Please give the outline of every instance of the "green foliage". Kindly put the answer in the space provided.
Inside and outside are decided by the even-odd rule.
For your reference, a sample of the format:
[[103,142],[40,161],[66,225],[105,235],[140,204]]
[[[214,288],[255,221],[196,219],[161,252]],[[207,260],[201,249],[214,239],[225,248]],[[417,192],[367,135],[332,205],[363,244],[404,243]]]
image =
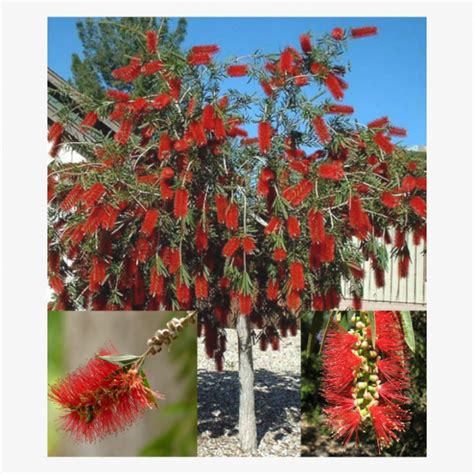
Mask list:
[[[401,433],[400,440],[379,454],[376,447],[376,441],[372,432],[364,433],[360,438],[358,447],[352,441],[344,447],[342,442],[331,439],[331,432],[325,427],[322,411],[325,403],[321,393],[321,358],[318,354],[320,349],[321,333],[317,339],[312,352],[302,352],[301,407],[303,423],[302,444],[311,448],[308,455],[325,456],[417,456],[426,456],[426,325],[427,317],[426,312],[411,312],[414,340],[416,340],[416,349],[411,358],[410,365],[412,384],[411,397],[412,401],[410,405],[411,419],[405,432]],[[307,344],[314,313],[308,312],[302,315],[302,342],[304,348]],[[345,324],[345,319],[350,319],[350,315],[346,313],[340,323]],[[330,315],[324,314],[326,319]]]
[[158,19],[151,17],[128,17],[124,18],[88,18],[84,21],[77,21],[77,29],[79,37],[83,45],[83,55],[82,59],[78,54],[72,54],[72,61],[73,85],[81,92],[94,99],[103,99],[105,88],[113,88],[121,90],[128,90],[129,86],[113,78],[111,72],[115,69],[124,65],[143,48],[145,34],[149,30],[159,30],[159,47],[164,50],[178,47],[185,38],[187,23],[184,18],[179,19],[175,29],[171,31],[168,18]]

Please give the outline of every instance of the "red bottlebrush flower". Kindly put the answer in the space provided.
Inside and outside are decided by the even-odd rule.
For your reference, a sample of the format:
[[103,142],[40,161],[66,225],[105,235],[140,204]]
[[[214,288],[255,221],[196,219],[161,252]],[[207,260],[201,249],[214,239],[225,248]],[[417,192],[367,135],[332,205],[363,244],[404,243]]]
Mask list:
[[239,295],[238,293],[239,306],[239,310],[241,315],[246,316],[250,315],[250,314],[252,310],[252,299],[251,295],[240,293]]
[[123,120],[121,123],[119,128],[114,137],[116,142],[120,144],[121,145],[126,145],[129,139],[132,132],[133,125],[132,121],[128,120]]
[[381,203],[386,207],[390,209],[393,209],[399,206],[401,201],[400,197],[395,196],[391,193],[387,191],[386,191],[381,194]]
[[395,247],[399,249],[405,246],[406,242],[406,233],[405,229],[397,228],[395,232],[395,238],[394,247]]
[[327,107],[326,113],[331,114],[351,114],[354,112],[354,108],[352,106],[335,104],[332,104]]
[[354,263],[348,263],[348,266],[349,270],[353,276],[354,278],[359,280],[364,278],[365,274],[365,270]]
[[56,122],[54,123],[53,123],[49,129],[47,138],[48,142],[55,142],[59,141],[64,130],[64,128],[60,123]]
[[339,160],[334,160],[323,163],[319,166],[318,173],[320,177],[324,179],[328,179],[336,181],[339,181],[343,179],[345,175],[343,164],[343,162]]
[[301,87],[309,84],[309,77],[305,75],[299,75],[294,78],[294,84],[299,87]]
[[301,297],[298,291],[289,291],[287,294],[286,303],[289,310],[295,312],[301,307],[302,302]]
[[215,124],[214,117],[215,113],[214,112],[214,108],[211,104],[207,104],[203,109],[202,116],[202,125],[203,129],[209,131],[214,129],[214,122]]
[[226,212],[228,206],[228,202],[226,197],[218,193],[215,197],[216,210],[218,223],[222,224],[225,222],[225,218]]
[[293,66],[293,55],[290,49],[288,48],[281,53],[280,58],[279,65],[279,69],[282,74],[287,74],[292,72]]
[[226,137],[227,135],[224,122],[222,118],[220,117],[215,117],[214,120],[214,126],[213,130],[215,138],[219,140],[220,140]]
[[422,176],[417,178],[416,179],[416,185],[417,189],[423,190],[426,191],[427,187],[427,180],[426,176]]
[[334,261],[335,257],[335,236],[328,234],[325,239],[320,245],[320,253],[319,257],[321,262],[325,262],[329,263]]
[[385,116],[378,119],[376,119],[368,123],[367,126],[369,128],[385,128],[389,123],[389,121],[388,117]]
[[197,45],[192,47],[192,52],[198,54],[214,54],[218,52],[219,52],[219,46],[214,44],[209,44],[211,45]]
[[239,248],[241,243],[241,239],[238,237],[231,237],[224,246],[222,250],[222,255],[226,257],[232,257]]
[[170,96],[177,101],[179,101],[181,88],[181,80],[178,78],[169,78],[171,79],[167,79],[169,92]]
[[142,66],[141,71],[144,76],[149,76],[154,74],[157,72],[161,71],[163,68],[163,63],[158,60],[154,60],[156,61],[151,61],[147,63]]
[[191,134],[195,142],[198,146],[203,146],[207,144],[207,139],[205,131],[202,123],[203,122],[198,121],[190,123],[189,128]]
[[291,204],[294,206],[299,206],[311,193],[313,189],[313,182],[308,179],[302,179],[300,182],[293,186],[288,187],[282,192],[282,196]]
[[140,232],[141,233],[146,236],[150,236],[156,225],[159,215],[159,211],[155,209],[149,209],[151,210],[147,210],[141,227]]
[[208,295],[208,282],[206,278],[203,274],[200,274],[195,277],[195,294],[197,299],[207,299]]
[[205,229],[202,224],[203,223],[199,223],[196,227],[195,241],[196,249],[197,249],[199,253],[201,253],[208,248],[208,235]]
[[407,166],[408,171],[413,172],[415,172],[417,170],[418,166],[416,162],[412,161],[408,163]]
[[239,216],[239,210],[236,204],[234,203],[230,203],[227,208],[226,212],[225,213],[225,223],[226,227],[230,230],[237,230],[238,226]]
[[373,136],[373,142],[379,146],[384,152],[388,154],[392,153],[395,149],[395,145],[392,143],[390,141],[383,133],[379,132]]
[[94,127],[97,122],[98,118],[97,114],[94,112],[92,111],[87,114],[86,115],[82,121],[81,124],[82,127]]
[[349,222],[351,227],[359,232],[361,238],[364,238],[369,230],[371,229],[371,224],[369,219],[367,215],[362,207],[362,204],[359,196],[355,195],[350,199],[349,206]]
[[422,197],[418,196],[415,196],[410,199],[409,204],[410,206],[417,215],[423,218],[426,218],[427,212],[426,202]]
[[344,37],[344,31],[342,28],[338,27],[337,27],[333,29],[331,33],[332,38],[336,40],[342,40]]
[[279,287],[278,281],[276,280],[269,280],[267,284],[266,295],[268,300],[272,301],[276,301],[278,297]]
[[106,95],[111,99],[117,102],[128,102],[130,99],[130,95],[125,92],[118,90],[111,89],[106,91]]
[[156,31],[147,31],[146,36],[146,45],[148,53],[152,54],[156,54],[157,52],[158,36]]
[[331,136],[329,132],[328,128],[322,116],[318,116],[314,118],[313,123],[314,128],[317,135],[319,139],[322,144],[326,144],[330,142],[331,140]]
[[281,220],[275,216],[270,219],[270,220],[264,231],[265,235],[268,235],[275,232],[276,233],[280,229],[281,225]]
[[410,257],[409,253],[404,253],[398,256],[398,274],[399,278],[407,278],[409,273]]
[[64,284],[61,278],[57,275],[51,275],[49,279],[49,282],[51,287],[55,293],[59,295],[59,294],[63,293],[64,289]]
[[352,28],[351,30],[351,34],[352,38],[359,38],[369,36],[376,35],[378,31],[377,27],[371,26],[373,27],[366,27]]
[[273,89],[269,82],[262,79],[261,81],[260,79],[260,84],[265,94],[269,97],[271,97],[273,94]]
[[290,273],[290,282],[292,290],[303,290],[305,285],[304,272],[304,265],[300,262],[292,262],[289,267]]
[[403,191],[408,193],[412,191],[416,188],[416,178],[410,175],[408,175],[403,178],[401,187]]
[[407,130],[403,128],[391,126],[389,126],[387,131],[389,135],[403,137],[407,136]]
[[112,71],[112,75],[114,79],[124,82],[132,82],[139,77],[141,68],[140,67],[140,60],[137,58],[132,58],[129,65],[118,68]]
[[280,247],[276,248],[275,248],[272,255],[273,260],[278,262],[286,260],[287,256],[287,253],[285,249]]
[[322,243],[326,239],[326,235],[324,225],[324,216],[321,211],[310,210],[308,214],[308,225],[310,233],[311,243]]
[[76,184],[69,192],[60,204],[60,208],[64,211],[68,211],[77,205],[81,198],[84,192],[83,188],[80,184]]
[[261,154],[266,154],[270,150],[271,146],[271,138],[272,132],[271,125],[267,122],[260,122],[258,126],[258,131],[259,147]]
[[188,213],[188,191],[183,188],[175,190],[173,211],[174,217],[178,219],[186,217]]
[[176,296],[177,300],[181,307],[181,308],[185,308],[189,307],[191,300],[191,291],[187,284],[184,282],[178,277],[176,283]]
[[194,66],[203,65],[209,65],[212,61],[212,55],[208,53],[200,52],[194,52],[190,54],[189,53],[187,60],[189,64]]
[[274,171],[269,168],[263,168],[259,177],[257,185],[257,193],[265,197],[269,195],[270,189],[270,183],[275,179],[275,175]]
[[377,405],[369,408],[370,413],[379,448],[380,449],[383,447],[388,446],[394,441],[399,439],[396,433],[398,431],[403,431],[405,427],[406,421],[408,418],[407,412],[396,406],[388,405]]
[[50,387],[49,398],[60,406],[64,413],[60,420],[60,427],[77,441],[93,442],[123,430],[136,421],[145,410],[157,407],[156,399],[164,398],[160,394],[152,391],[147,385],[141,372],[130,368],[125,370],[117,365],[100,358],[101,356],[118,355],[117,350],[112,347],[104,347],[97,352],[97,356],[92,359],[85,365],[77,369]]
[[344,97],[344,93],[339,79],[333,74],[329,73],[325,78],[325,82],[326,86],[331,94],[336,100],[340,100]]
[[242,247],[244,251],[246,254],[250,254],[255,250],[256,246],[255,240],[250,236],[245,236],[244,238],[243,236],[241,243],[242,243]]
[[156,266],[152,266],[150,273],[150,279],[149,294],[153,296],[157,296],[161,298],[164,294],[165,290],[165,277],[157,273]]
[[167,105],[168,106],[171,101],[171,97],[167,94],[163,93],[155,97],[152,103],[152,105],[155,109],[160,110],[164,109]]
[[287,220],[287,223],[288,233],[291,239],[298,239],[301,233],[301,229],[299,220],[295,217],[293,216],[289,216]]
[[101,197],[105,194],[106,190],[105,186],[100,183],[95,183],[87,190],[82,194],[81,199],[84,204],[86,208],[92,207],[95,203],[99,201]]
[[300,43],[302,51],[306,53],[310,53],[312,51],[311,36],[308,34],[304,34],[300,36]]
[[106,277],[106,264],[104,260],[96,256],[92,257],[92,264],[90,273],[89,278],[89,290],[94,293],[98,288],[98,286],[102,285]]
[[227,74],[231,77],[239,77],[246,76],[248,72],[248,65],[242,64],[244,65],[232,65],[227,67]]
[[172,142],[169,136],[165,133],[163,133],[160,137],[158,153],[158,157],[160,160],[164,160],[170,157],[171,153],[172,146]]

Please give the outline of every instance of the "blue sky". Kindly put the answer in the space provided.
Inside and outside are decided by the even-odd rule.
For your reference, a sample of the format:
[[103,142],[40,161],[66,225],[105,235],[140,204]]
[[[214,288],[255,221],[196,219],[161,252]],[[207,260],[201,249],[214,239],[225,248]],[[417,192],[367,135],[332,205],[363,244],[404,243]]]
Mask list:
[[[344,79],[350,84],[342,103],[354,106],[356,119],[366,122],[387,114],[393,124],[407,128],[409,133],[402,143],[409,145],[426,145],[426,18],[308,18],[188,18],[188,33],[184,44],[185,48],[197,44],[217,44],[221,47],[220,58],[250,54],[258,48],[263,53],[276,52],[289,45],[299,46],[299,34],[310,31],[316,37],[337,27],[377,26],[380,33],[376,36],[349,41],[349,49],[340,63],[351,62],[351,70]],[[77,18],[48,18],[48,66],[65,78],[70,78],[71,53],[82,53],[82,46],[78,38],[75,25]],[[232,87],[244,86],[245,78],[233,79]]]

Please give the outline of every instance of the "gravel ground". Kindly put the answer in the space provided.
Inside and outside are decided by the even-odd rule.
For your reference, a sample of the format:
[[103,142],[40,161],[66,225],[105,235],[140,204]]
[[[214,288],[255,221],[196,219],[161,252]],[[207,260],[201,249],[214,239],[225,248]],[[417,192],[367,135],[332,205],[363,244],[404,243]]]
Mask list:
[[[254,345],[255,391],[255,398],[257,417],[258,456],[300,456],[300,371],[301,367],[300,334],[294,337],[282,338],[279,351],[272,351],[270,347],[264,352]],[[239,394],[237,338],[235,329],[227,329],[227,349],[225,356],[224,371],[219,373],[215,369],[214,361],[206,356],[201,338],[198,343],[198,456],[243,456],[240,450],[238,440],[238,402]]]

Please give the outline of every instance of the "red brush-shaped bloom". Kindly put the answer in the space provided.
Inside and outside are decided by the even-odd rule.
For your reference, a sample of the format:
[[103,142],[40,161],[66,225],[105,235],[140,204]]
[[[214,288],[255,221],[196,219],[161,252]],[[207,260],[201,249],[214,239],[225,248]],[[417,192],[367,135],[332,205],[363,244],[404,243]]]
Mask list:
[[151,61],[147,63],[142,66],[141,71],[144,76],[149,76],[154,74],[162,70],[164,66],[162,61],[156,60],[155,61]]
[[250,314],[252,310],[252,299],[251,295],[240,293],[238,296],[239,306],[239,310],[241,315],[246,316],[250,315]]
[[332,30],[331,35],[335,40],[342,40],[344,37],[344,31],[342,28],[338,27],[337,27]]
[[279,65],[279,69],[282,74],[287,74],[292,72],[293,66],[293,55],[292,51],[288,48],[281,53],[280,58]]
[[378,145],[384,152],[388,154],[392,153],[395,149],[395,145],[392,143],[390,141],[383,133],[379,132],[374,135],[373,139],[374,143]]
[[150,273],[150,277],[149,294],[153,296],[157,296],[161,299],[163,297],[165,290],[165,277],[157,273],[156,266],[152,266]]
[[426,202],[422,197],[418,196],[415,196],[411,198],[409,202],[410,206],[417,215],[423,218],[426,218],[427,212]]
[[320,177],[324,179],[328,179],[336,181],[339,181],[343,179],[345,175],[343,164],[343,162],[339,160],[329,161],[331,162],[322,163],[319,167],[318,172]]
[[120,125],[119,130],[116,132],[114,137],[116,142],[120,144],[121,145],[126,145],[129,139],[132,132],[132,130],[133,124],[131,120],[123,120]]
[[239,248],[241,243],[241,239],[238,237],[231,237],[224,246],[222,250],[222,255],[226,257],[232,257]]
[[286,260],[287,256],[287,253],[285,249],[280,247],[277,247],[279,248],[274,249],[272,256],[274,261],[278,261],[277,262]]
[[230,230],[236,230],[238,227],[239,215],[239,211],[238,206],[234,203],[230,203],[227,208],[226,212],[225,213],[225,223],[226,227]]
[[215,197],[216,210],[218,223],[223,224],[225,221],[226,211],[228,207],[228,201],[226,197],[218,193]]
[[247,236],[243,237],[241,242],[243,250],[246,254],[251,254],[256,248],[256,244],[254,239],[250,236]]
[[64,289],[64,284],[61,278],[57,275],[51,275],[49,278],[49,282],[51,287],[55,293],[59,295],[59,294],[63,293]]
[[176,282],[176,297],[181,308],[185,309],[189,307],[191,300],[191,291],[188,285],[183,281],[178,276]]
[[176,219],[187,217],[188,212],[188,192],[185,188],[180,188],[175,191],[174,200],[173,213]]
[[346,331],[342,326],[335,324],[329,329],[323,349],[323,387],[322,391],[328,405],[324,411],[327,423],[337,437],[347,442],[354,437],[357,442],[360,426],[372,424],[380,450],[398,438],[398,433],[404,430],[409,415],[403,405],[409,402],[407,394],[410,384],[407,362],[405,358],[404,340],[399,321],[399,314],[392,312],[375,312],[376,336],[376,346],[372,346],[371,328],[367,313],[356,313],[352,318],[356,328]]
[[326,112],[326,113],[331,114],[345,114],[343,115],[351,114],[354,112],[354,108],[352,106],[335,104],[332,104],[327,107]]
[[302,302],[301,297],[299,291],[293,290],[287,293],[286,301],[288,309],[291,311],[296,312],[301,306]]
[[288,187],[282,192],[282,196],[291,204],[294,206],[298,206],[305,201],[312,191],[314,186],[312,181],[308,179],[302,179],[300,182],[293,186]]
[[227,74],[231,77],[239,77],[246,76],[248,72],[248,65],[242,64],[244,65],[232,65],[227,67]]
[[211,64],[212,60],[212,56],[210,53],[200,52],[191,52],[193,53],[189,54],[187,60],[189,64],[194,66],[203,65],[207,65]]
[[160,137],[158,153],[158,157],[160,160],[164,160],[170,157],[171,153],[172,146],[172,142],[169,136],[165,133],[163,133]]
[[327,234],[325,239],[320,245],[319,250],[320,254],[319,255],[320,261],[324,263],[324,262],[329,263],[334,261],[335,257],[335,236]]
[[319,116],[318,116],[314,118],[313,123],[314,128],[317,135],[319,139],[322,144],[326,144],[330,142],[331,140],[331,136],[328,129],[323,117]]
[[212,44],[208,44],[210,45],[197,45],[192,47],[192,52],[198,54],[213,54],[218,53],[220,49],[218,45]]
[[203,129],[209,131],[209,130],[213,130],[215,122],[214,115],[215,115],[214,111],[214,107],[210,104],[208,104],[203,108],[202,117],[202,125]]
[[146,34],[146,43],[147,51],[151,54],[156,54],[157,50],[158,38],[157,32],[155,31],[148,31]]
[[310,233],[310,236],[312,243],[320,243],[325,240],[326,236],[324,225],[324,216],[321,211],[310,210],[308,214],[308,225]]
[[385,116],[378,119],[376,119],[368,123],[367,126],[369,128],[382,128],[386,127],[389,123],[389,121],[388,117]]
[[197,249],[199,253],[201,253],[208,248],[208,235],[202,223],[198,223],[196,227],[195,240],[196,249]]
[[386,191],[381,194],[381,203],[386,207],[390,209],[393,209],[399,206],[401,201],[400,197],[395,196],[391,193],[387,191]]
[[267,299],[271,301],[276,301],[278,297],[279,287],[278,281],[276,280],[269,280],[267,284],[266,293]]
[[70,210],[77,205],[81,198],[84,192],[83,188],[80,184],[76,184],[69,192],[63,200],[60,205],[61,209],[65,211],[69,211]]
[[291,239],[296,239],[300,237],[301,233],[301,228],[299,220],[295,217],[293,216],[289,216],[287,220],[287,224],[288,234],[289,235]]
[[141,227],[140,232],[146,236],[152,235],[151,234],[155,227],[159,216],[159,211],[155,209],[151,209],[147,211]]
[[60,123],[56,122],[51,125],[51,126],[48,132],[48,134],[47,138],[48,142],[56,142],[60,140],[62,133],[63,135],[64,128]]
[[81,195],[81,200],[84,204],[86,208],[90,208],[99,201],[104,194],[105,194],[106,190],[105,186],[100,183],[95,183],[87,190]]
[[292,262],[289,267],[290,273],[290,282],[292,290],[303,290],[305,286],[304,269],[304,265],[300,262]]
[[126,102],[130,100],[130,95],[125,92],[119,90],[109,89],[111,90],[107,90],[106,95],[111,99],[117,102]]
[[195,277],[195,294],[197,299],[207,299],[208,295],[208,282],[206,278],[203,274],[200,274]]
[[270,150],[271,146],[271,140],[272,130],[271,125],[267,122],[260,122],[258,126],[258,131],[259,149],[262,154],[266,154]]
[[403,137],[407,136],[407,130],[403,128],[391,126],[389,126],[387,131],[389,135]]
[[329,73],[326,77],[325,82],[326,86],[333,97],[337,100],[342,100],[344,96],[344,92],[341,86],[341,82],[340,81],[334,74]]
[[308,34],[304,34],[300,36],[300,43],[302,51],[306,53],[310,53],[312,51],[311,36]]
[[99,356],[116,355],[117,351],[112,347],[107,347],[99,350],[97,355],[86,364],[51,386],[49,396],[52,401],[58,404],[65,413],[60,420],[60,427],[78,441],[92,442],[123,430],[136,421],[143,412],[157,406],[156,399],[162,398],[162,396],[148,388],[141,373],[132,368],[125,369],[99,358]]
[[376,35],[378,31],[377,27],[371,26],[373,27],[366,27],[352,28],[351,30],[351,34],[352,38],[359,38],[369,36]]
[[85,128],[90,127],[94,127],[97,122],[98,118],[97,114],[94,112],[89,112],[84,118],[81,123],[81,126]]

